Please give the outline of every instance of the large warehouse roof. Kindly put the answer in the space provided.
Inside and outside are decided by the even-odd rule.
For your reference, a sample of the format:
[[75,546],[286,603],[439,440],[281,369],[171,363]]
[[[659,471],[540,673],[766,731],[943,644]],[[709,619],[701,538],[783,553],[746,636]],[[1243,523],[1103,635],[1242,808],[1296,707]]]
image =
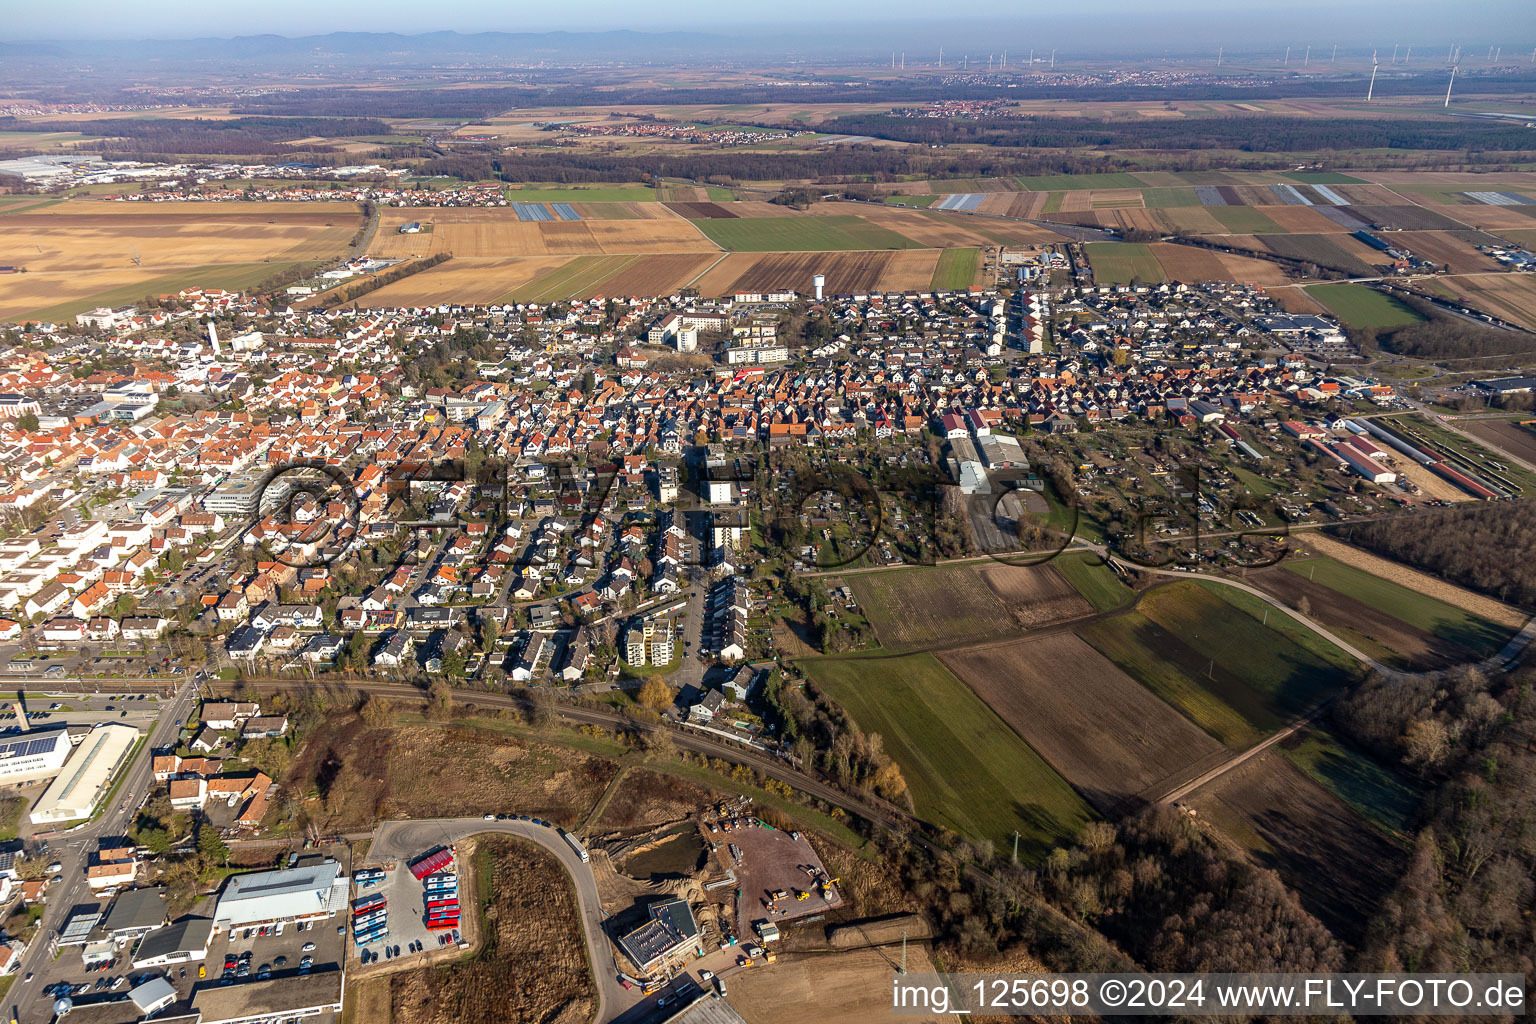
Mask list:
[[219,900],[215,917],[216,927],[225,928],[305,917],[328,916],[346,908],[348,897],[348,881],[336,861],[326,860],[314,864],[278,870],[256,872],[230,877]]
[[88,818],[111,786],[118,768],[138,741],[140,734],[136,728],[118,723],[106,723],[98,726],[88,733],[71,754],[57,776],[31,811],[30,819],[34,824],[70,821]]
[[0,738],[0,784],[18,784],[51,777],[60,771],[71,750],[67,728],[57,728],[46,731],[17,733]]

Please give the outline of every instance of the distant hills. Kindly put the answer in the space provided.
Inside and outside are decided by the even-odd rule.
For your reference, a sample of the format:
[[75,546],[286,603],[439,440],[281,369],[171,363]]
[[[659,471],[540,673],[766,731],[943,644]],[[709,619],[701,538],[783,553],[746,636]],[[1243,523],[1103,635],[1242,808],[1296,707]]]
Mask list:
[[77,58],[84,59],[257,61],[337,57],[389,62],[460,57],[538,60],[644,59],[647,55],[674,59],[682,55],[723,55],[747,50],[754,42],[713,34],[677,31],[652,33],[627,30],[596,32],[507,33],[499,32],[464,33],[443,31],[412,35],[395,33],[343,32],[294,37],[266,34],[223,38],[47,41],[0,44],[0,57]]

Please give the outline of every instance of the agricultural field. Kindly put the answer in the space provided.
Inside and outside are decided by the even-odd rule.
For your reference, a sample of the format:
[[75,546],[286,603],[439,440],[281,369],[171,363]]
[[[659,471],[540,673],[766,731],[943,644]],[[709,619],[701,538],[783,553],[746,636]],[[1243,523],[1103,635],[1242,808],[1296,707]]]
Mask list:
[[691,221],[702,233],[722,248],[733,251],[759,252],[815,251],[820,252],[920,248],[921,244],[894,231],[856,216],[740,218],[695,220]]
[[931,281],[931,287],[935,290],[963,290],[971,287],[975,279],[979,264],[979,251],[974,248],[953,248],[941,250]]
[[359,305],[376,308],[435,304],[444,301],[484,304],[499,303],[508,300],[515,290],[548,271],[572,261],[571,257],[547,256],[495,259],[458,257],[365,294],[358,300]]
[[[1495,653],[1508,642],[1510,630],[1460,607],[1414,591],[1355,567],[1324,557],[1287,559],[1280,568],[1304,581],[1336,593],[1351,606],[1358,604],[1374,610],[1379,615],[1361,621],[1360,632],[1372,635],[1365,625],[1390,630],[1390,623],[1378,623],[1375,619],[1384,616],[1434,641],[1428,653],[1451,660],[1468,660],[1468,656],[1479,658]],[[1381,642],[1390,649],[1397,649],[1396,644],[1409,642],[1410,637],[1398,630],[1389,632]]]
[[1245,610],[1192,583],[1174,583],[1145,593],[1133,610],[1086,626],[1079,633],[1087,642],[1223,744],[1241,750],[1313,707],[1318,699],[1350,681],[1353,665],[1340,651],[1337,660],[1326,658],[1277,628],[1271,628]]
[[573,202],[591,203],[654,202],[659,198],[655,189],[642,185],[585,186],[581,185],[539,187],[531,186],[509,187],[505,193],[509,202]]
[[1459,231],[1418,231],[1401,233],[1394,237],[1394,241],[1421,257],[1445,266],[1452,275],[1502,271],[1501,265],[1475,248],[1475,244],[1487,244],[1493,241],[1492,236],[1486,236],[1479,232]]
[[475,841],[474,866],[482,907],[484,944],[479,954],[444,967],[424,967],[389,977],[389,1020],[403,1024],[511,1024],[524,1021],[576,1021],[588,1019],[597,1005],[572,881],[553,855],[533,844],[505,837],[482,838]]
[[1130,173],[1117,172],[1109,173],[1070,174],[1038,176],[1022,176],[1014,179],[1015,184],[1021,189],[1035,192],[1064,191],[1083,189],[1138,189],[1144,187],[1146,183]]
[[1055,564],[1034,565],[999,565],[978,570],[982,581],[1010,611],[1021,627],[1028,629],[1084,616],[1094,609],[1056,569]]
[[1396,299],[1363,285],[1351,284],[1326,284],[1309,286],[1306,291],[1349,326],[1357,329],[1399,327],[1421,322],[1424,318]]
[[1532,464],[1536,464],[1536,430],[1531,426],[1522,425],[1521,421],[1531,419],[1533,414],[1523,414],[1517,419],[1504,420],[1496,419],[1469,420],[1456,424],[1462,429]]
[[1122,607],[1132,599],[1134,593],[1114,572],[1095,555],[1081,552],[1065,552],[1052,560],[1050,564],[1074,589],[1086,599],[1096,612],[1110,611]]
[[1260,211],[1252,207],[1239,205],[1209,206],[1204,210],[1217,220],[1227,232],[1235,234],[1253,234],[1278,233],[1283,230],[1277,223]]
[[[1536,330],[1536,276],[1528,274],[1497,273],[1482,275],[1448,276],[1437,278],[1439,283],[1449,288],[1451,292],[1474,307],[1479,308],[1531,330]],[[0,226],[7,224],[9,218],[0,218]]]
[[[370,247],[374,255],[393,258],[414,253],[425,256],[447,251],[457,258],[505,258],[527,256],[558,256],[656,254],[714,252],[719,250],[687,221],[668,212],[658,219],[642,218],[612,220],[546,221],[521,221],[513,208],[389,208],[381,212],[379,227]],[[412,221],[433,225],[430,234],[403,235],[398,232],[399,225]]]
[[1288,760],[1324,788],[1390,835],[1401,839],[1409,837],[1413,818],[1422,793],[1398,774],[1351,746],[1323,727],[1312,725],[1299,730],[1278,743],[1277,747]]
[[1189,799],[1201,820],[1221,831],[1254,862],[1274,870],[1298,892],[1304,906],[1348,942],[1358,940],[1381,896],[1396,882],[1405,859],[1405,851],[1358,814],[1353,808],[1317,783],[1280,752],[1272,748],[1218,778]]
[[[889,984],[892,970],[889,954],[871,948],[828,954],[792,957],[783,955],[771,970],[750,970],[733,975],[729,981],[729,1004],[750,1024],[777,1024],[792,1020],[814,1020],[821,1024],[888,1024],[891,1014],[889,1007],[869,997],[869,993]],[[936,971],[924,943],[912,942],[906,950],[908,971],[923,972]]]
[[1145,243],[1092,242],[1084,246],[1097,283],[1103,284],[1160,283],[1165,279],[1163,268]]
[[903,769],[919,817],[973,838],[1011,844],[1014,830],[1020,832],[1020,856],[1034,862],[1073,836],[1095,815],[1087,803],[1033,750],[969,689],[929,653],[896,657],[818,658],[799,662],[822,689],[850,713],[862,731],[881,733],[885,749]]
[[[1229,755],[1225,748],[1070,632],[946,652],[939,658],[1099,811],[1112,818],[1135,808],[1138,803],[1216,766]],[[1070,665],[1071,685],[1063,687],[1062,667]]]
[[844,203],[818,203],[808,212],[811,217],[837,217],[853,215],[897,233],[923,246],[937,248],[1007,244],[1027,245],[1062,241],[1062,236],[1051,230],[1029,223],[993,219],[939,211]]
[[59,319],[99,305],[126,303],[192,286],[249,288],[289,267],[340,258],[362,223],[360,209],[355,204],[263,204],[223,203],[169,204],[152,209],[86,200],[71,200],[25,208],[0,216],[0,253],[27,272],[0,277],[0,320]]
[[922,566],[848,576],[847,581],[884,648],[895,651],[919,649],[1015,635],[1018,629],[1013,616],[980,575],[987,566],[961,565],[957,566]]
[[886,291],[924,290],[929,289],[941,252],[933,249],[913,249],[870,252],[844,252],[732,253],[712,264],[696,284],[703,296],[728,296],[737,292],[763,292],[786,288],[808,293],[813,275],[820,273],[826,277],[826,292],[833,295]]

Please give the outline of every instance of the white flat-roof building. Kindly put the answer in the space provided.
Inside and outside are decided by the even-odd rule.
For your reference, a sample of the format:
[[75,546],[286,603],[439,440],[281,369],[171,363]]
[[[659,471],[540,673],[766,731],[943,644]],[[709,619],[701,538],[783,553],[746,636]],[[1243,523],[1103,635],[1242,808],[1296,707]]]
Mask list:
[[95,726],[74,749],[58,774],[30,812],[30,821],[35,824],[64,822],[88,818],[111,787],[117,772],[138,741],[141,733],[134,727],[118,723],[109,723]]
[[312,865],[237,875],[228,879],[213,916],[216,931],[228,931],[249,926],[286,922],[325,919],[347,908],[349,883],[338,862],[326,860]]
[[53,777],[59,774],[72,749],[66,730],[61,728],[35,732],[24,732],[0,738],[0,785],[17,785]]

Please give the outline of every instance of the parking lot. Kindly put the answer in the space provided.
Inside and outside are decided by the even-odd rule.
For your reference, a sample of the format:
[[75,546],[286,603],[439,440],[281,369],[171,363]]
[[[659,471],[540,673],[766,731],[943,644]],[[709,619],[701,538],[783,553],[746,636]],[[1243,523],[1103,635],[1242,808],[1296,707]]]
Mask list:
[[[755,924],[763,921],[782,922],[832,909],[841,905],[841,897],[834,882],[829,899],[824,898],[817,880],[829,879],[820,859],[810,843],[787,832],[756,824],[752,817],[744,815],[733,820],[742,824],[726,832],[723,822],[711,822],[722,831],[709,835],[711,842],[720,842],[724,862],[735,869],[741,897],[737,902],[737,934],[743,938],[756,934]],[[803,900],[796,898],[801,892],[807,897]]]
[[[386,938],[368,945],[361,950],[354,947],[348,951],[354,967],[376,963],[393,964],[397,958],[393,950],[399,947],[398,959],[408,965],[424,961],[432,953],[451,946],[454,941],[452,931],[428,931],[425,922],[425,891],[423,883],[417,880],[404,862],[367,866],[385,869],[384,882],[362,889],[354,882],[352,898],[356,900],[377,893],[386,898],[388,914],[388,934]],[[456,860],[442,872],[456,873],[458,865]],[[439,939],[444,935],[448,936],[446,943]]]
[[[336,930],[345,923],[342,914],[320,921],[285,925],[280,936],[272,926],[264,936],[259,928],[241,928],[214,936],[206,962],[207,978],[204,984],[222,984],[225,978],[225,965],[232,957],[236,966],[228,975],[237,983],[246,980],[260,980],[264,969],[275,979],[300,975],[306,957],[310,958],[312,971],[340,969],[345,939]],[[189,973],[195,976],[197,972],[195,964]]]

